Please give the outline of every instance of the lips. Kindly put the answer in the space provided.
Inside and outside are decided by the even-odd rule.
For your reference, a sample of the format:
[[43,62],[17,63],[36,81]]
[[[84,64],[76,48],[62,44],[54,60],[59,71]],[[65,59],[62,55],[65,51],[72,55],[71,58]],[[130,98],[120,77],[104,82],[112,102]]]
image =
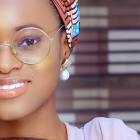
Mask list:
[[0,86],[6,85],[10,85],[19,83],[23,83],[30,82],[30,80],[25,79],[23,79],[19,78],[21,79],[15,78],[8,78],[4,79],[0,79]]
[[6,79],[0,79],[0,98],[9,98],[17,96],[25,92],[30,84],[31,82],[30,80],[24,79],[12,78],[8,78]]

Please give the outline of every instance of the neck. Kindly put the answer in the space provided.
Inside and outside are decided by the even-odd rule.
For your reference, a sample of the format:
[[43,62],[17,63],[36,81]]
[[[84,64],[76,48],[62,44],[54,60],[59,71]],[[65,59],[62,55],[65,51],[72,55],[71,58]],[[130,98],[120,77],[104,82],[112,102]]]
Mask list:
[[53,96],[39,108],[33,113],[25,118],[19,119],[21,120],[9,121],[4,121],[0,120],[0,138],[6,139],[7,138],[17,138],[15,139],[23,138],[42,139],[52,139],[63,140],[67,140],[66,128],[64,124],[62,123],[58,117],[56,112],[55,101],[55,94],[53,94]]

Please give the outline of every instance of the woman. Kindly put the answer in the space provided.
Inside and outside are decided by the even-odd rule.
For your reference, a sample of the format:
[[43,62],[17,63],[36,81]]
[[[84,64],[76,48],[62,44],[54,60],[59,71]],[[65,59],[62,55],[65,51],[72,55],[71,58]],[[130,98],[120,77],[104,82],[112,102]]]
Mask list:
[[61,122],[56,113],[55,100],[55,90],[59,76],[63,80],[68,79],[69,75],[67,68],[72,63],[68,59],[69,55],[71,54],[77,40],[77,37],[79,33],[80,23],[79,10],[77,0],[4,0],[0,0],[0,45],[1,43],[0,50],[0,139],[9,139],[13,138],[17,139],[24,138],[56,140],[140,140],[137,132],[129,128],[120,120],[114,118],[110,119],[102,117],[93,119],[93,120],[80,129],[72,126],[65,122]]

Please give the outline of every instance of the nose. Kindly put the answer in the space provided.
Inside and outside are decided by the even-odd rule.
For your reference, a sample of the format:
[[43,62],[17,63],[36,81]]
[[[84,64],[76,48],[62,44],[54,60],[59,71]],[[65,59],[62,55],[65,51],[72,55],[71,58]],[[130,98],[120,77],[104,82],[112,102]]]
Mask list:
[[21,69],[23,65],[23,63],[16,58],[11,51],[11,49],[10,44],[4,44],[6,45],[1,45],[0,48],[0,73],[7,74],[11,72],[12,70],[17,69]]

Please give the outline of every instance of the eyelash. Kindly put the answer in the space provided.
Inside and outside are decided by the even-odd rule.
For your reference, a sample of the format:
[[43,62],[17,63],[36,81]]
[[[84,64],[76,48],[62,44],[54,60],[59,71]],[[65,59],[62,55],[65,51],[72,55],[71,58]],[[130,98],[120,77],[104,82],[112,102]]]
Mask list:
[[[27,41],[29,41],[29,40],[34,40],[35,41],[36,40],[36,42],[33,45],[35,44],[41,40],[40,38],[33,38],[31,37],[31,38],[27,38],[23,40],[21,43],[18,44],[18,47],[22,47],[22,46],[32,46],[27,44]],[[24,44],[25,41],[27,45],[22,45],[22,44]],[[22,46],[20,46],[21,44]]]

